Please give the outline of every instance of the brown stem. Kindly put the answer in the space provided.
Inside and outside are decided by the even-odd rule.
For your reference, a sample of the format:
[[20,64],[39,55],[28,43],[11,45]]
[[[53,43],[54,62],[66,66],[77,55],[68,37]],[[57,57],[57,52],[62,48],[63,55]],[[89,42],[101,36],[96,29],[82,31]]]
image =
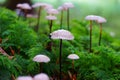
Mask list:
[[100,23],[100,31],[99,42],[99,47],[101,45],[101,41],[102,33],[102,23]]
[[38,15],[37,19],[37,23],[35,29],[36,32],[38,32],[39,28],[40,20],[42,7],[39,7]]
[[59,64],[60,68],[60,77],[59,75],[60,80],[62,80],[62,39],[60,39],[60,52],[59,56],[60,66]]
[[69,13],[69,8],[67,11],[67,24],[68,30],[70,30],[69,23],[69,16],[70,18]]
[[42,65],[43,67],[42,63],[39,63],[40,67],[40,74],[42,71]]
[[63,9],[61,12],[61,16],[60,25],[60,29],[62,29],[63,19]]
[[52,28],[53,22],[54,21],[50,20],[50,34],[52,32]]
[[29,10],[25,9],[24,8],[25,20],[27,17],[27,11]]
[[90,19],[90,48],[89,52],[93,51],[92,50],[92,21]]
[[72,67],[74,71],[74,60],[72,60]]
[[16,80],[14,75],[12,74],[11,76],[12,80]]

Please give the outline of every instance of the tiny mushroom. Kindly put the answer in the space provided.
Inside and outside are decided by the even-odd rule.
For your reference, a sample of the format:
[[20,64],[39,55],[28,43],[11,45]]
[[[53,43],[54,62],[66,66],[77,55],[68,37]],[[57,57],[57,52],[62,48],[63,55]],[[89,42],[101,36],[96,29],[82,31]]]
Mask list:
[[57,9],[56,9],[50,8],[52,9],[48,9],[47,12],[49,15],[54,15],[59,13]]
[[36,55],[33,59],[33,61],[38,62],[39,62],[40,66],[40,72],[42,72],[42,63],[48,63],[50,60],[50,58],[45,55],[39,54],[41,55]]
[[62,7],[63,7],[63,10],[67,10],[67,27],[69,31],[70,29],[70,25],[69,27],[70,23],[70,13],[69,15],[70,11],[69,9],[74,7],[74,5],[70,2],[66,2],[68,3],[64,3]]
[[34,79],[30,76],[20,76],[15,80],[32,80]]
[[69,31],[62,29],[58,30],[57,30],[53,32],[50,34],[52,39],[60,39],[60,53],[59,51],[60,55],[59,57],[60,65],[60,77],[59,75],[60,80],[61,80],[62,76],[61,75],[62,63],[62,59],[61,61],[62,57],[62,40],[73,40],[74,38],[74,37]]
[[104,18],[100,16],[99,15],[96,21],[98,21],[96,22],[100,24],[100,31],[99,42],[98,44],[100,47],[101,43],[102,31],[102,23],[104,23],[108,21]]
[[73,8],[74,6],[71,2],[67,2],[63,4],[63,10],[66,10],[70,8]]
[[98,17],[99,16],[93,15],[89,15],[85,17],[85,19],[90,21],[90,48],[89,52],[92,52],[92,21],[96,21]]
[[75,54],[71,54],[67,57],[70,59],[75,60],[75,59],[79,59],[79,56]]
[[50,61],[50,58],[45,55],[39,54],[41,55],[36,55],[33,59],[33,61],[37,62],[41,62],[42,64],[42,62],[47,63]]
[[34,80],[50,80],[47,74],[43,73],[41,73],[36,75],[35,75],[33,79]]

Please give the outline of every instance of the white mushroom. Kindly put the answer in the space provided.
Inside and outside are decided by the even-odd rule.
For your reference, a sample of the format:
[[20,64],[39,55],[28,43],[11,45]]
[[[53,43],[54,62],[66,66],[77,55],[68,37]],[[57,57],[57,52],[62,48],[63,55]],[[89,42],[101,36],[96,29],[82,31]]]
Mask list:
[[33,79],[36,80],[50,80],[47,74],[43,73],[41,73],[36,75],[35,75]]
[[20,76],[15,80],[33,80],[31,76]]
[[45,55],[39,54],[41,55],[36,55],[33,59],[33,61],[37,62],[41,62],[48,63],[50,60],[50,58]]
[[58,30],[51,33],[51,38],[54,39],[60,39],[69,40],[73,40],[74,38],[74,37],[69,31],[62,29],[60,30]]
[[73,60],[78,59],[79,59],[79,56],[76,54],[72,54],[68,55],[68,58]]

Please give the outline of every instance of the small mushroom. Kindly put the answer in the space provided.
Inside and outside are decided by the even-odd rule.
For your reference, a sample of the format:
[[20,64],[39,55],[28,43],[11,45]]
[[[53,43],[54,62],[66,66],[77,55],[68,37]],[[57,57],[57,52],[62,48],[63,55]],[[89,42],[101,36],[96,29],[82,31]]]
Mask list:
[[41,3],[39,2],[32,5],[33,8],[39,8],[38,13],[37,22],[35,27],[35,31],[38,32],[39,29],[40,19],[41,21],[40,17],[41,19],[41,14],[42,8],[43,8],[48,4],[44,3]]
[[97,16],[95,15],[89,15],[85,17],[85,19],[90,21],[90,48],[89,52],[92,52],[92,21],[96,21],[97,20]]
[[33,59],[33,61],[41,63],[40,64],[40,72],[42,72],[42,63],[48,63],[50,60],[50,58],[45,55],[39,54],[41,55],[36,55]]
[[34,79],[30,76],[20,76],[15,80],[32,80]]
[[34,80],[50,80],[47,74],[43,73],[41,73],[36,75],[35,75],[33,79]]
[[76,54],[70,54],[69,56],[68,54],[68,59],[71,59],[72,61],[72,67],[74,70],[74,60],[80,59],[78,58],[80,57]]
[[25,3],[21,4],[17,4],[17,8],[21,9],[20,10],[18,18],[19,20],[19,15],[20,17],[22,10],[24,12],[25,18],[26,18],[28,10],[31,10],[32,9],[30,5],[28,3]]
[[69,22],[70,18],[70,10],[69,9],[74,7],[74,5],[70,2],[66,2],[68,3],[64,3],[63,6],[63,10],[67,10],[67,27],[69,31],[70,29],[70,25],[69,27],[70,22],[69,24],[70,20]]
[[98,44],[100,47],[101,43],[102,31],[102,23],[105,23],[106,21],[106,19],[102,17],[98,16],[97,21],[100,25],[100,33],[99,40],[99,44]]
[[73,40],[74,38],[75,37],[71,34],[72,33],[68,31],[63,29],[59,29],[61,30],[57,30],[53,32],[50,34],[52,39],[60,39],[60,53],[59,51],[60,54],[59,59],[60,63],[59,67],[60,65],[60,80],[62,80],[61,71],[62,73],[61,69],[62,71],[62,59],[61,61],[62,57],[62,40]]
[[51,8],[47,10],[47,14],[52,15],[58,14],[59,13],[57,9],[56,9]]
[[33,61],[38,62],[48,63],[50,60],[50,58],[45,55],[39,54],[41,55],[36,55],[33,59]]

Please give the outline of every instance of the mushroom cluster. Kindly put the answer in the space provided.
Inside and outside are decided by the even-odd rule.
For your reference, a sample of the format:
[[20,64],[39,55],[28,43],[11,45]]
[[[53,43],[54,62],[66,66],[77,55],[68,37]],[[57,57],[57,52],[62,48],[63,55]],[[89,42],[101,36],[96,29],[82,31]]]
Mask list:
[[93,21],[98,22],[96,23],[100,24],[100,32],[99,35],[100,33],[99,39],[99,43],[98,44],[100,47],[101,43],[102,31],[102,23],[105,23],[106,21],[106,19],[100,16],[93,15],[89,15],[85,17],[85,19],[90,21],[90,50],[88,51],[92,52],[92,25]]

